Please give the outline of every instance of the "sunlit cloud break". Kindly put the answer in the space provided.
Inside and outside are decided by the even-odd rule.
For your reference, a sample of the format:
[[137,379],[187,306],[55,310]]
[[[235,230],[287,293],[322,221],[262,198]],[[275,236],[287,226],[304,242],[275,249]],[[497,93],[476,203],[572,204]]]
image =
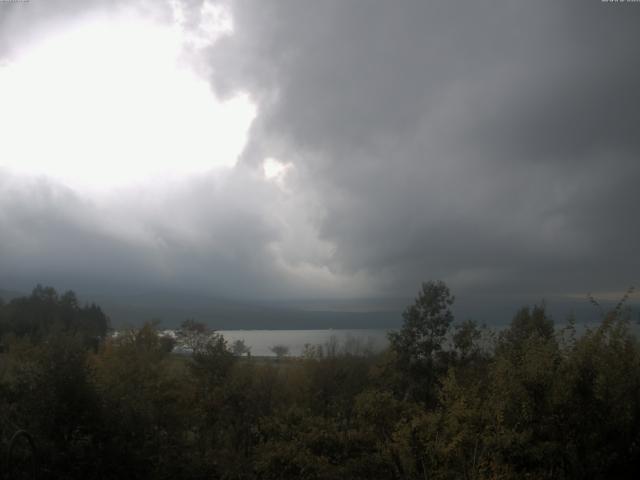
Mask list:
[[0,165],[19,173],[47,175],[75,188],[102,189],[142,182],[148,179],[204,172],[213,168],[232,167],[245,146],[249,127],[256,115],[256,108],[247,93],[239,92],[225,100],[216,97],[209,84],[192,69],[181,54],[186,42],[193,42],[195,34],[215,39],[214,31],[218,29],[225,34],[230,34],[230,24],[220,12],[211,12],[204,5],[201,26],[188,36],[178,21],[174,26],[155,23],[126,12],[116,16],[93,16],[54,34],[14,55],[0,67],[0,128],[3,138],[0,148]]

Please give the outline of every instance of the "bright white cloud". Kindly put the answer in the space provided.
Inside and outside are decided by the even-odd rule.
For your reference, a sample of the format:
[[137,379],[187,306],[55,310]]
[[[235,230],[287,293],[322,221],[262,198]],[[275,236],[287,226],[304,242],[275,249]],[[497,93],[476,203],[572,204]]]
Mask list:
[[280,184],[283,182],[288,169],[289,169],[293,166],[289,163],[285,163],[270,157],[264,160],[263,164],[263,168],[264,174],[267,180],[273,181]]
[[[247,94],[239,94],[225,101],[216,98],[208,83],[180,60],[185,41],[182,29],[154,24],[131,15],[97,17],[66,29],[23,51],[0,67],[0,165],[19,172],[49,175],[74,187],[105,188],[142,182],[148,179],[203,172],[215,167],[232,167],[245,146],[249,127],[257,111]],[[229,30],[222,21],[215,22],[203,12],[200,35],[213,34],[216,28]]]
[[179,0],[171,0],[169,3],[172,11],[174,20],[184,39],[188,44],[196,48],[203,48],[212,45],[220,37],[233,33],[233,20],[228,10],[219,5],[217,5],[205,0],[198,11],[198,17],[194,23],[196,24],[191,26],[183,3]]

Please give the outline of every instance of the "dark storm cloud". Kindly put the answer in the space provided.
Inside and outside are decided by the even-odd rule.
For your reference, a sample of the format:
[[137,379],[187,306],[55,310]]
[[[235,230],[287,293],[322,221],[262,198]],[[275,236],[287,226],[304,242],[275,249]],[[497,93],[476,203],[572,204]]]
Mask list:
[[[212,86],[224,95],[247,90],[259,108],[241,164],[222,184],[207,176],[163,192],[160,199],[129,210],[117,201],[104,208],[46,184],[31,185],[11,194],[2,183],[2,268],[19,276],[40,276],[107,284],[125,279],[131,286],[180,285],[227,295],[282,296],[346,293],[410,295],[420,280],[444,277],[458,290],[538,294],[621,289],[638,280],[640,224],[636,219],[639,195],[640,66],[636,60],[640,43],[640,4],[531,1],[424,2],[264,1],[229,1],[235,31],[205,51]],[[272,156],[293,165],[283,189],[257,178],[264,158]],[[93,8],[102,2],[53,2],[35,17],[60,21],[79,8]],[[35,20],[25,12],[13,15],[2,38]],[[200,2],[184,2],[188,15],[197,15]],[[105,226],[97,219],[106,217],[114,220]]]
[[233,4],[237,35],[228,38],[213,51],[213,64],[221,65],[214,82],[221,85],[240,83],[264,92],[266,109],[259,119],[261,130],[252,140],[266,148],[281,148],[308,176],[307,188],[319,192],[325,212],[319,235],[337,246],[330,265],[338,271],[363,271],[389,279],[390,289],[406,288],[423,278],[444,277],[462,286],[527,292],[619,288],[637,280],[638,258],[635,249],[640,230],[634,214],[640,196],[634,185],[640,177],[639,142],[640,69],[636,61],[640,36],[640,7],[589,2],[319,2],[239,2]]

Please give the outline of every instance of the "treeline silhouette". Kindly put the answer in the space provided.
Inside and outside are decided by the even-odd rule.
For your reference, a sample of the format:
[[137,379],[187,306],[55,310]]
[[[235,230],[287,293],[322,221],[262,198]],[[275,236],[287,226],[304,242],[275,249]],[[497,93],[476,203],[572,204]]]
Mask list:
[[154,323],[108,335],[108,318],[96,305],[81,306],[72,292],[59,295],[54,289],[38,286],[30,296],[0,303],[0,440],[5,448],[14,431],[25,429],[36,442],[40,478],[129,479],[439,479],[632,479],[640,472],[640,346],[631,329],[630,312],[622,302],[602,316],[601,324],[577,334],[574,320],[557,329],[543,305],[519,310],[508,328],[496,333],[469,320],[455,324],[451,309],[454,299],[444,282],[423,283],[415,302],[405,310],[403,328],[389,335],[390,347],[382,353],[351,354],[349,349],[308,347],[301,358],[282,358],[278,361],[234,354],[222,336],[193,321],[184,322],[180,335],[191,346],[191,355],[172,354],[174,340],[161,337]]

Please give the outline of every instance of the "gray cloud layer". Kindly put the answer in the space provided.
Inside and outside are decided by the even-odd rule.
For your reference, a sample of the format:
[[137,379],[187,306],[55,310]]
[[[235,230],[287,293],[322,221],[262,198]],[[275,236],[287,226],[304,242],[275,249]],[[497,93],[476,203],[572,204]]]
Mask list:
[[[640,38],[640,4],[538,1],[411,2],[277,1],[229,1],[235,33],[218,41],[204,56],[212,86],[223,94],[248,90],[259,108],[243,158],[232,173],[203,177],[101,201],[89,199],[44,179],[25,181],[0,171],[0,267],[3,284],[43,281],[93,289],[193,288],[223,296],[292,297],[411,294],[420,280],[443,277],[461,292],[556,294],[594,290],[619,290],[638,280],[640,145],[640,66],[637,61]],[[88,10],[102,3],[96,2],[47,2],[3,19],[0,51],[7,50],[25,25],[33,36],[45,22],[67,20],[80,8]],[[271,156],[292,164],[284,190],[260,177],[263,158]],[[196,16],[199,2],[184,2]]]

